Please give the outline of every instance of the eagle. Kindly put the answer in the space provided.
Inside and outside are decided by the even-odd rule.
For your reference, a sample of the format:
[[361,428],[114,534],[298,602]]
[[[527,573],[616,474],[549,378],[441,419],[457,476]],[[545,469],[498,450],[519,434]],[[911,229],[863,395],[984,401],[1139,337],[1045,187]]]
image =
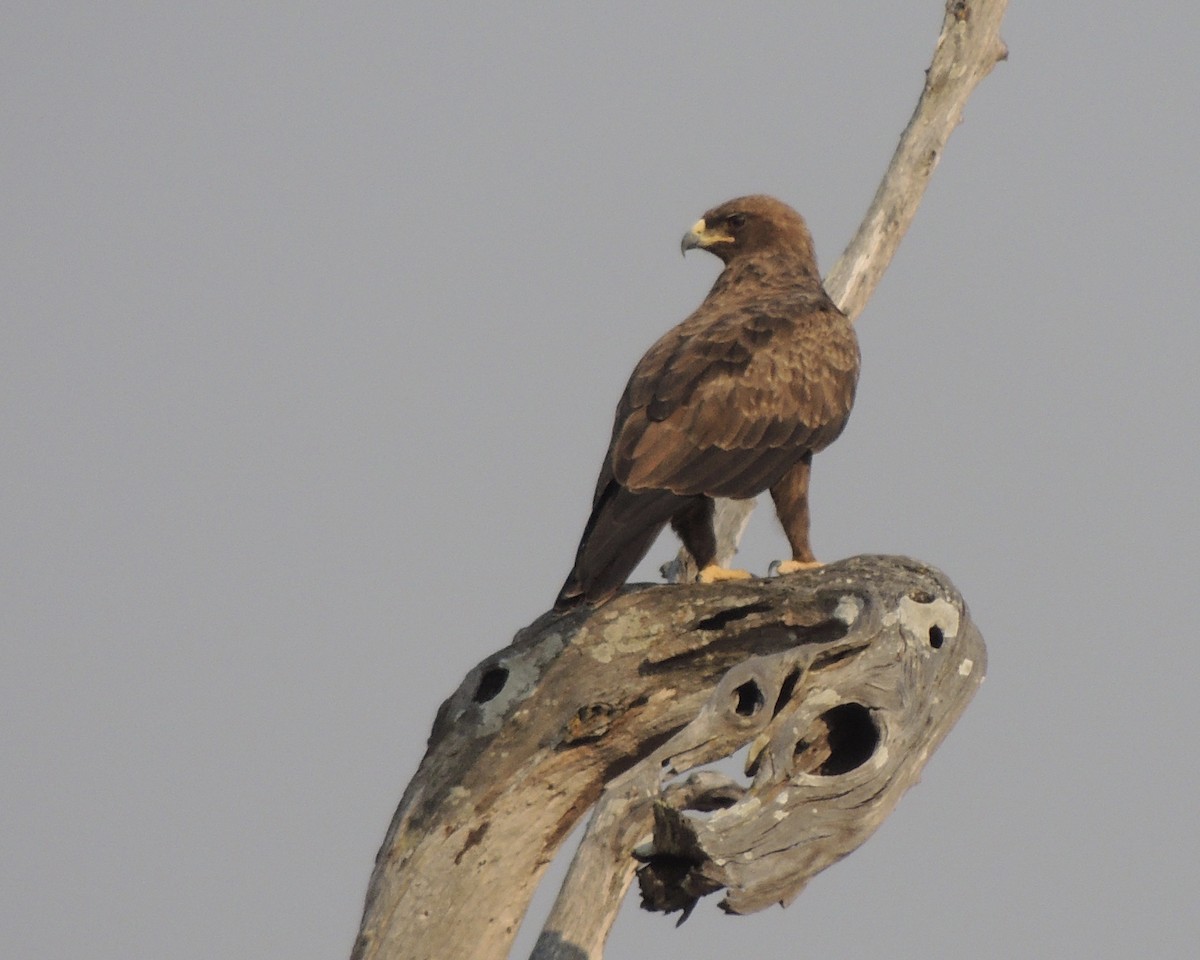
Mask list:
[[598,476],[592,507],[572,568],[557,598],[556,610],[603,603],[617,592],[668,522],[694,560],[702,582],[750,578],[748,573],[715,564],[714,498],[751,498],[769,489],[793,556],[778,567],[782,574],[818,565],[810,546],[808,493],[812,456],[840,436],[852,409],[861,357],[852,325],[823,289],[809,229],[798,212],[773,197],[754,195],[730,200],[709,210],[682,238],[682,252],[697,248],[714,253],[725,266],[701,305],[648,349],[635,368],[617,406],[611,439]]

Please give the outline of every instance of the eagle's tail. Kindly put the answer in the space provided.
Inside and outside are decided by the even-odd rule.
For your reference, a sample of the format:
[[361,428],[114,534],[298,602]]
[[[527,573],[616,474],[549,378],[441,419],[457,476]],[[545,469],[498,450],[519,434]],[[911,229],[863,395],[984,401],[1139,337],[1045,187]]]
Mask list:
[[611,480],[597,499],[581,540],[574,566],[555,601],[555,610],[568,610],[584,604],[598,606],[614,596],[650,548],[660,532],[673,515],[688,503],[689,499],[664,491],[632,492]]

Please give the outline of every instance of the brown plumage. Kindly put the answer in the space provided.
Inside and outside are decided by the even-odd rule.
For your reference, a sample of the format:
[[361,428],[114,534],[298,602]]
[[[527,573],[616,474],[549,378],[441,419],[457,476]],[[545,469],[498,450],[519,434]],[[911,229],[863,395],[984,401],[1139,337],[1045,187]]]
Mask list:
[[808,481],[812,454],[829,445],[842,432],[853,403],[859,368],[859,350],[851,324],[823,290],[809,232],[801,216],[782,202],[766,196],[748,196],[727,202],[707,212],[684,238],[683,250],[699,247],[717,255],[726,265],[699,309],[655,343],[636,366],[617,408],[611,442],[600,471],[592,508],[572,569],[556,601],[557,609],[603,602],[614,595],[669,521],[695,560],[703,581],[747,575],[713,566],[716,547],[712,526],[713,497],[749,498],[770,489],[794,557],[784,570],[816,564],[809,544]]

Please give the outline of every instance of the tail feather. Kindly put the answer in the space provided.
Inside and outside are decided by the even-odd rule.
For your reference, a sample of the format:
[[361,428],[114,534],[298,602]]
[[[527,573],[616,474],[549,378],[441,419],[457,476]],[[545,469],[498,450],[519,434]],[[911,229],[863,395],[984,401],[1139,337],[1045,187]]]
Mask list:
[[615,594],[647,552],[672,515],[686,505],[689,499],[664,491],[632,492],[611,480],[598,497],[580,543],[573,568],[556,599],[555,610],[567,610],[583,604],[597,605],[609,599]]

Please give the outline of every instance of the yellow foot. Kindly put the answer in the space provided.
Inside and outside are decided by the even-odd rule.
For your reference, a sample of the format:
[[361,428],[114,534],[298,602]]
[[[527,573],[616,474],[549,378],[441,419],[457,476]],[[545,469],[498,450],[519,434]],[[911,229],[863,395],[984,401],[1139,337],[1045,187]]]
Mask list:
[[771,565],[771,572],[775,575],[783,575],[805,570],[815,569],[824,565],[818,561],[802,561],[794,560],[777,561]]
[[750,579],[752,575],[747,571],[736,569],[724,568],[716,564],[711,564],[700,570],[698,577],[699,582],[708,583],[730,580],[745,580]]

